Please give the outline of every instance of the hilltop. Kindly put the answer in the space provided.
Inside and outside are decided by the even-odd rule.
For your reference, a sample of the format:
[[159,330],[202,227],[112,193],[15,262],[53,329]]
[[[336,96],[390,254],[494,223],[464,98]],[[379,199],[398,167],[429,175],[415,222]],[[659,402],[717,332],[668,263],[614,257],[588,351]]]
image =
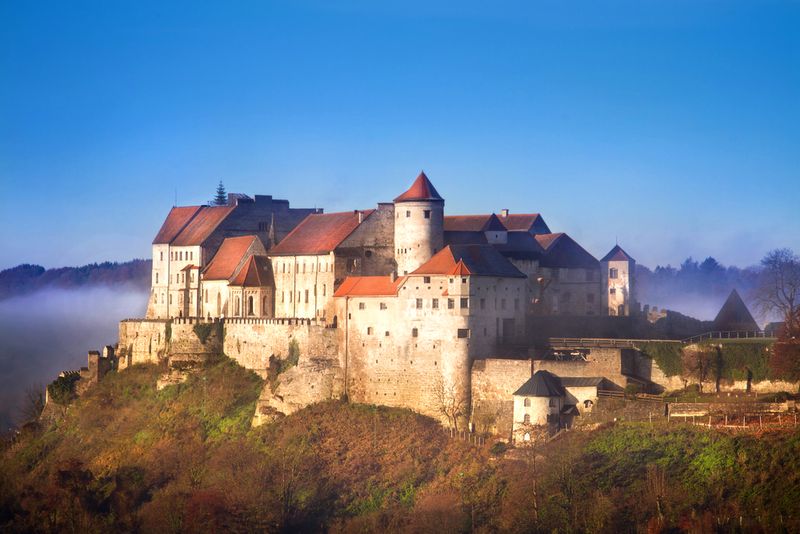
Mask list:
[[727,435],[680,426],[673,427],[621,424],[586,432],[574,431],[537,449],[536,461],[521,449],[504,452],[503,445],[476,447],[449,437],[435,421],[407,410],[330,401],[312,406],[255,430],[249,424],[263,381],[223,356],[209,363],[185,383],[156,391],[156,380],[164,370],[154,365],[141,365],[109,375],[66,409],[64,418],[50,426],[29,425],[0,455],[0,528],[4,531],[221,531],[463,531],[476,530],[513,532],[537,530],[616,531],[647,524],[655,531],[671,527],[707,531],[719,527],[770,530],[800,528],[796,503],[800,497],[800,433],[767,435],[760,437]]
[[95,263],[77,267],[66,267],[47,269],[39,265],[24,264],[0,271],[0,300],[29,293],[46,288],[74,289],[86,286],[129,284],[136,288],[147,290],[150,284],[151,260],[136,259],[123,263],[111,262]]

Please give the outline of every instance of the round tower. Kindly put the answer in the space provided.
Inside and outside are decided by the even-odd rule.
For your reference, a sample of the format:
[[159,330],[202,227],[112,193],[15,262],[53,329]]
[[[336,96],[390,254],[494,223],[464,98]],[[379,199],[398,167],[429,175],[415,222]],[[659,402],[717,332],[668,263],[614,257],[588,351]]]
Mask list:
[[394,235],[395,257],[399,275],[405,275],[412,272],[426,262],[437,252],[443,248],[444,226],[444,201],[425,174],[421,172],[409,189],[394,200],[395,214]]

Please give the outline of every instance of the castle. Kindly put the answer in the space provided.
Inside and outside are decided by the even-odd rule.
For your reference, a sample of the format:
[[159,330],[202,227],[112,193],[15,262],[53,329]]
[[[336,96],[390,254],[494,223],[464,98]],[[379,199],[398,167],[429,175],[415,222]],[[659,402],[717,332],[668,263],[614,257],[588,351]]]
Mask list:
[[[514,391],[557,392],[569,407],[558,405],[559,414],[590,408],[590,400],[568,395],[570,377],[542,376],[525,353],[531,317],[553,315],[576,316],[627,316],[638,312],[634,282],[635,261],[617,245],[600,262],[565,233],[553,233],[539,213],[515,214],[507,210],[483,215],[445,215],[445,200],[422,171],[407,190],[392,200],[370,209],[336,213],[290,207],[288,201],[262,196],[229,195],[226,206],[173,207],[153,242],[152,286],[145,319],[124,320],[120,326],[120,367],[145,361],[199,357],[217,349],[264,376],[276,359],[287,359],[292,342],[301,355],[297,366],[283,375],[276,390],[265,391],[259,408],[262,415],[290,412],[318,399],[343,395],[354,401],[405,407],[442,419],[455,419],[475,412],[477,398],[511,407]],[[624,388],[628,379],[618,350],[604,375],[591,378],[596,392],[601,380],[611,380]],[[201,341],[193,332],[198,324],[220,325]],[[486,373],[497,369],[505,384],[499,390]],[[499,355],[522,350],[522,357],[505,359]],[[525,419],[551,421],[526,411]]]

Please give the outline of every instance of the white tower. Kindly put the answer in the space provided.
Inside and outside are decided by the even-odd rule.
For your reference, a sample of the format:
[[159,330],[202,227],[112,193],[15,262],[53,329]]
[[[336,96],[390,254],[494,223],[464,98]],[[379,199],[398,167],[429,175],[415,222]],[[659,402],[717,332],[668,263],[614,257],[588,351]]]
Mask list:
[[395,256],[399,276],[412,272],[426,262],[437,252],[443,248],[444,226],[443,215],[444,201],[425,174],[421,172],[409,189],[394,200],[395,212],[394,236]]
[[602,301],[605,314],[613,316],[628,316],[637,311],[638,307],[636,303],[634,290],[635,260],[626,253],[620,246],[616,245],[606,256],[601,259],[601,267],[605,284],[605,292]]

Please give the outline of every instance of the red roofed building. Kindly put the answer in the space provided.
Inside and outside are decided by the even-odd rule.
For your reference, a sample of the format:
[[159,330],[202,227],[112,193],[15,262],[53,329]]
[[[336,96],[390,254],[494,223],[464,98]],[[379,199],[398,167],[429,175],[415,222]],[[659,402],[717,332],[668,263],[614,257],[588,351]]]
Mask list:
[[393,239],[393,222],[394,210],[392,204],[379,204],[377,209],[359,210],[347,212],[310,215],[277,245],[269,251],[275,279],[275,316],[281,318],[304,318],[330,321],[333,314],[333,294],[347,276],[364,276],[387,275],[395,270]]
[[394,253],[398,274],[403,275],[413,271],[444,247],[444,201],[423,171],[421,172],[408,190],[394,199]]
[[[164,318],[197,315],[201,307],[199,297],[201,288],[199,272],[205,268],[225,238],[243,235],[257,235],[268,248],[276,243],[306,217],[318,210],[289,208],[289,201],[274,199],[270,196],[257,195],[253,198],[239,194],[230,194],[226,206],[199,206],[173,207],[153,241],[152,289],[147,312],[147,318]],[[183,270],[193,264],[194,269]]]
[[[253,268],[268,261],[266,257],[266,247],[257,235],[248,235],[226,238],[202,273],[202,305],[199,315],[206,317],[231,317],[254,316],[273,317],[274,282],[271,277],[271,267],[266,273]],[[263,286],[253,285],[259,281],[265,282]],[[250,296],[250,303],[246,302]]]

